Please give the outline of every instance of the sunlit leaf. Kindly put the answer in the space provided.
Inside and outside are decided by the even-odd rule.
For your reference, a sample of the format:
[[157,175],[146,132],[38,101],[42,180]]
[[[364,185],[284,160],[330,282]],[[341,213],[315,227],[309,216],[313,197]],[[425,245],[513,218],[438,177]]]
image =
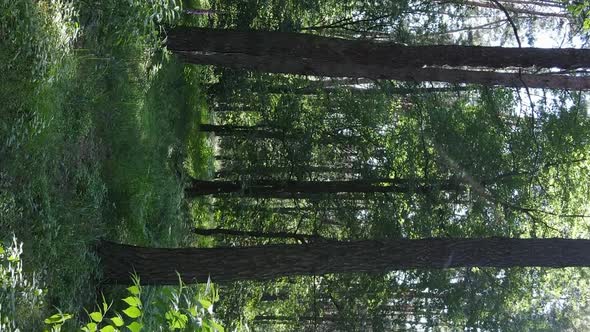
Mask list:
[[96,322],[99,323],[102,321],[103,317],[102,313],[98,312],[93,312],[89,314],[88,314],[91,319]]
[[129,317],[132,318],[136,318],[140,316],[141,316],[141,311],[136,307],[130,307],[122,311]]
[[205,309],[208,310],[212,305],[213,304],[209,301],[205,299],[199,299],[198,301],[201,306]]
[[87,323],[85,327],[88,332],[93,332],[97,331],[97,324],[93,322]]
[[138,286],[136,285],[132,286],[131,286],[126,289],[131,293],[131,294],[136,295],[136,296],[140,294],[140,291]]
[[143,325],[137,322],[132,322],[131,324],[127,325],[127,328],[132,332],[138,332],[142,330]]
[[59,324],[64,322],[72,318],[73,316],[70,314],[64,314],[58,313],[60,314],[55,314],[44,320],[45,323],[48,324]]
[[119,327],[124,325],[124,321],[121,316],[117,316],[110,318],[110,319],[115,326]]
[[140,307],[141,305],[141,301],[139,297],[130,296],[122,300],[131,306]]

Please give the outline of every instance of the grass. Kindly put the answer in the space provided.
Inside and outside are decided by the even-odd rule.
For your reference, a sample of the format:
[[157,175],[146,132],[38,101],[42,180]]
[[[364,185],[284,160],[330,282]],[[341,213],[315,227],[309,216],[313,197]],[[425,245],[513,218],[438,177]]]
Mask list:
[[[159,49],[157,24],[145,24],[145,17],[156,8],[139,1],[130,3],[128,9],[118,1],[103,1],[98,9],[90,3],[80,2],[70,17],[64,18],[64,11],[57,2],[25,0],[19,4],[8,1],[0,2],[0,37],[16,32],[9,40],[0,38],[0,101],[3,106],[0,117],[0,238],[7,240],[14,233],[24,244],[24,262],[26,271],[37,272],[46,289],[46,311],[18,319],[22,330],[38,330],[43,318],[55,307],[78,315],[83,307],[92,307],[100,288],[100,270],[94,247],[100,239],[111,239],[127,243],[161,246],[180,246],[188,243],[188,208],[183,201],[182,188],[187,174],[203,177],[210,173],[211,149],[205,136],[198,133],[195,124],[208,117],[206,103],[198,84],[211,76],[204,68],[187,68]],[[160,6],[168,11],[169,2],[160,1]],[[81,33],[74,39],[77,27]]]

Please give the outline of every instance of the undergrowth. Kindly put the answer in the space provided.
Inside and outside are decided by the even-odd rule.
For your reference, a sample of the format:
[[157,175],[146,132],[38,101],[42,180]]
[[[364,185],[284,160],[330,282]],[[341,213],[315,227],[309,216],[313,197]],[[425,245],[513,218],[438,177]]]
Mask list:
[[[129,243],[158,246],[183,246],[188,242],[188,209],[183,202],[182,189],[188,166],[192,175],[207,174],[210,154],[206,139],[190,125],[206,117],[207,109],[198,83],[209,78],[206,69],[187,69],[162,49],[162,26],[179,19],[181,4],[173,0],[74,2],[63,0],[0,0],[0,186],[0,240],[10,239],[14,233],[24,244],[24,255],[28,272],[35,272],[45,290],[44,312],[56,307],[79,318],[83,308],[93,304],[102,290],[100,265],[93,248],[103,238]],[[40,319],[24,319],[22,331],[40,330],[43,323]],[[157,296],[161,291],[146,287],[145,297]]]

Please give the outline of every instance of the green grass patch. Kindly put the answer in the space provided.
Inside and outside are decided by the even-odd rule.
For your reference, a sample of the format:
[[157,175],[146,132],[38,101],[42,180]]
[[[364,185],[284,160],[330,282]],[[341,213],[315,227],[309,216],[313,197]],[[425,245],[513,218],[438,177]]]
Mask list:
[[[94,249],[100,239],[109,239],[129,243],[158,246],[181,246],[190,241],[188,208],[183,201],[182,187],[188,173],[202,177],[210,173],[211,148],[206,138],[195,130],[196,124],[208,117],[206,101],[198,83],[209,78],[206,69],[188,68],[161,50],[159,23],[174,19],[172,3],[164,1],[155,3],[106,1],[96,5],[80,1],[70,16],[58,16],[71,8],[55,8],[51,2],[26,0],[21,2],[0,1],[0,36],[12,36],[0,40],[0,101],[4,107],[0,115],[0,238],[7,240],[14,234],[24,243],[24,264],[28,272],[35,272],[46,289],[45,308],[51,310],[55,307],[83,318],[83,307],[92,307],[101,289],[101,271]],[[21,330],[39,330],[45,310],[18,319]],[[145,296],[153,296],[157,290],[149,290]],[[78,39],[73,39],[79,26],[80,30]],[[158,12],[163,17],[150,16]]]

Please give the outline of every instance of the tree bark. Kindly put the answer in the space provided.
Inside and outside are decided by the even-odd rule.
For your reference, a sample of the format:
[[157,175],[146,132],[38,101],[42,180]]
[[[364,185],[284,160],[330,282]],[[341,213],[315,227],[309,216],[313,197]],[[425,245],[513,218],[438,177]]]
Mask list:
[[354,193],[410,193],[414,192],[423,193],[431,192],[436,190],[457,191],[465,189],[465,185],[456,181],[446,180],[437,182],[433,181],[427,184],[422,184],[418,182],[402,179],[376,179],[371,180],[327,181],[292,181],[270,180],[259,180],[248,184],[238,181],[222,181],[192,180],[191,185],[185,189],[185,194],[189,197],[217,194],[241,193],[245,196],[260,197],[258,196],[271,197],[282,197],[286,194],[302,194],[311,193],[315,194]]
[[532,266],[557,268],[590,266],[590,240],[568,239],[521,239],[499,238],[449,239],[432,238],[417,240],[402,239],[389,241],[315,242],[299,245],[287,244],[237,248],[190,248],[172,249],[139,247],[102,241],[98,249],[105,280],[110,283],[128,284],[132,273],[138,273],[142,284],[177,284],[179,275],[185,283],[206,282],[209,278],[219,283],[242,280],[268,280],[280,277],[302,275],[322,275],[330,273],[385,273],[392,270],[457,268],[462,267],[492,267],[503,268]]
[[360,170],[350,167],[313,166],[299,165],[295,166],[262,166],[236,167],[221,169],[215,173],[215,178],[223,178],[235,175],[246,174],[250,175],[254,174],[261,175],[282,175],[292,173],[296,173],[300,174],[304,173],[309,174],[327,173],[344,174],[358,174]]
[[200,9],[192,8],[188,8],[184,10],[185,13],[189,15],[209,15],[218,13],[214,10],[210,9]]
[[458,84],[462,83],[473,84],[478,84],[486,86],[499,86],[519,88],[541,88],[554,89],[575,90],[579,91],[590,90],[590,78],[583,76],[573,76],[553,74],[532,74],[509,72],[500,72],[453,69],[434,68],[412,69],[391,71],[382,75],[388,75],[390,79],[401,81],[418,82],[426,81],[443,82]]
[[236,136],[258,138],[274,138],[279,139],[285,136],[282,132],[269,128],[261,126],[247,126],[225,125],[204,124],[200,124],[199,127],[202,132],[209,132],[221,137]]
[[471,70],[436,68],[392,68],[378,65],[332,64],[322,64],[304,59],[263,59],[239,54],[235,55],[227,54],[205,55],[185,52],[179,54],[187,63],[202,64],[210,64],[247,69],[265,72],[337,77],[365,77],[375,79],[386,79],[409,82],[444,82],[458,84],[462,83],[469,84],[479,84],[487,86],[492,86],[540,88],[574,90],[581,91],[590,90],[590,78],[583,76],[577,76],[550,74],[530,74],[510,72],[500,72],[477,70]]
[[[236,61],[236,65],[258,61],[258,67],[265,61],[272,62],[276,66],[288,62],[298,62],[303,68],[318,74],[345,68],[356,67],[376,70],[400,68],[421,68],[425,66],[463,66],[497,68],[518,67],[555,68],[570,69],[590,67],[590,49],[572,49],[509,48],[450,45],[410,46],[391,43],[378,43],[369,41],[340,39],[307,34],[267,31],[236,31],[189,27],[178,27],[168,30],[167,47],[174,52],[199,52],[195,59],[220,58],[230,57]],[[374,75],[362,75],[362,77],[374,77]]]
[[244,231],[220,228],[207,229],[201,228],[193,228],[192,231],[195,234],[205,236],[209,236],[224,235],[246,237],[265,238],[284,239],[288,239],[295,240],[303,242],[314,241],[328,241],[331,240],[318,235],[310,235],[300,234],[289,232],[271,232],[249,231]]
[[[550,12],[538,11],[530,8],[520,7],[509,5],[503,4],[507,11],[517,14],[522,14],[534,16],[547,17],[559,18],[566,19],[572,16],[566,12],[565,13],[565,8],[561,7],[564,10],[561,12]],[[498,10],[499,8],[494,4],[490,2],[468,1],[461,0],[459,1],[452,1],[458,5],[463,5],[463,4],[476,7],[494,9]]]
[[271,86],[264,91],[273,94],[285,94],[308,95],[314,95],[322,93],[335,93],[344,91],[348,91],[354,94],[369,94],[384,93],[396,95],[423,94],[445,93],[463,91],[474,90],[470,87],[435,87],[431,88],[425,87],[408,88],[400,87],[380,87],[373,84],[369,87],[349,86],[323,87],[312,85],[301,87],[294,87],[286,85]]

